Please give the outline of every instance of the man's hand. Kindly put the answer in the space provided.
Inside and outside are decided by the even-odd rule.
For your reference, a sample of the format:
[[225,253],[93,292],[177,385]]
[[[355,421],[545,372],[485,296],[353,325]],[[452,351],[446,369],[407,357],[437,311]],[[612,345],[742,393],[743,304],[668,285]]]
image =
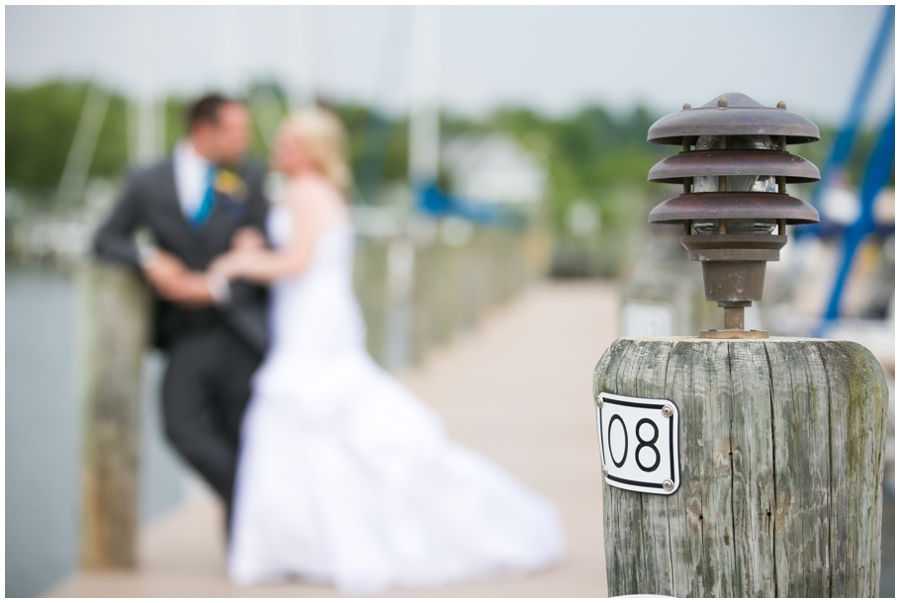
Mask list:
[[143,260],[142,268],[145,276],[149,282],[160,295],[165,297],[168,291],[173,288],[180,277],[188,272],[186,266],[175,256],[167,252],[159,250],[154,250],[150,256]]
[[143,267],[144,274],[161,298],[188,307],[200,307],[212,304],[214,300],[204,274],[189,271],[183,263],[175,256],[164,251],[156,251],[147,261]]
[[197,308],[212,305],[215,301],[209,285],[206,274],[195,272],[186,272],[176,278],[161,296],[167,300],[191,308]]

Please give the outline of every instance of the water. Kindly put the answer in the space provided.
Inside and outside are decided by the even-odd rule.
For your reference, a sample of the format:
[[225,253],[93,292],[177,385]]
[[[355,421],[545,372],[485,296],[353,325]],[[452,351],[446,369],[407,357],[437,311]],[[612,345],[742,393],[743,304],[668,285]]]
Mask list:
[[[77,308],[76,289],[71,278],[51,270],[8,268],[6,275],[6,597],[38,596],[77,570],[79,554],[80,499],[79,476],[81,434],[78,400],[77,329]],[[176,505],[197,481],[163,439],[157,399],[160,379],[165,363],[159,353],[151,353],[146,360],[142,414],[142,453],[140,473],[140,518],[144,524]]]

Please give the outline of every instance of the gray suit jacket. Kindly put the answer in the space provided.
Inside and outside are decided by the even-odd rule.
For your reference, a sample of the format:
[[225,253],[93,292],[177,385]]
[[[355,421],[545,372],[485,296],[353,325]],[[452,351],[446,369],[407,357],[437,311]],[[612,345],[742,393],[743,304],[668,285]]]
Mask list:
[[[215,257],[228,251],[233,233],[242,226],[253,225],[264,231],[267,202],[263,194],[264,171],[258,166],[248,163],[237,169],[247,188],[247,198],[233,198],[217,193],[215,208],[203,228],[193,228],[183,216],[176,189],[172,157],[156,165],[130,174],[125,190],[110,216],[94,237],[94,250],[98,257],[139,267],[139,259],[134,237],[135,230],[143,225],[151,231],[159,248],[178,256],[191,270],[204,271]],[[156,298],[155,307],[155,345],[166,350],[181,338],[220,321],[235,331],[245,343],[262,355],[268,346],[267,293],[265,288],[239,281],[232,283],[230,302],[212,308],[188,309]]]

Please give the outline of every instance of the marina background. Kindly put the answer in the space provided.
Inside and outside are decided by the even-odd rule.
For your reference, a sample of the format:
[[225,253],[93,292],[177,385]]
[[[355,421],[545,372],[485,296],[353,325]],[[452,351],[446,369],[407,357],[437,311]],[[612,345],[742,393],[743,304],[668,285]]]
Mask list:
[[[842,126],[884,14],[880,7],[467,8],[375,7],[364,8],[10,7],[6,8],[6,518],[7,596],[37,596],[77,572],[80,506],[79,305],[75,274],[88,258],[89,236],[115,200],[127,170],[163,156],[182,135],[182,112],[192,95],[212,87],[245,97],[254,117],[254,156],[263,161],[275,126],[287,111],[318,101],[334,107],[348,127],[355,186],[353,200],[359,240],[357,289],[366,311],[372,355],[390,370],[402,371],[471,330],[530,286],[549,280],[601,279],[615,285],[623,313],[605,318],[620,334],[691,334],[715,321],[715,308],[695,296],[701,291],[699,266],[688,263],[673,231],[646,227],[647,211],[667,195],[664,187],[645,182],[648,169],[671,150],[646,143],[646,130],[658,117],[735,88],[771,106],[781,99],[819,124],[823,139],[798,151],[823,169]],[[874,204],[880,233],[865,240],[846,288],[841,319],[827,336],[857,340],[874,351],[894,385],[894,173]],[[766,300],[748,321],[781,334],[810,335],[819,323],[837,270],[839,238],[814,238],[788,244],[779,263],[770,265]],[[165,360],[154,351],[146,359],[142,413],[141,522],[147,526],[181,504],[206,497],[205,487],[168,447],[160,428],[157,391]],[[835,224],[850,225],[859,213],[859,189],[886,110],[893,113],[893,41],[891,37],[843,176],[818,207]],[[886,488],[883,594],[893,594],[893,393]],[[425,204],[423,176],[458,205],[436,214]],[[454,280],[473,302],[433,294],[441,282]],[[795,195],[809,200],[814,187],[791,187]]]

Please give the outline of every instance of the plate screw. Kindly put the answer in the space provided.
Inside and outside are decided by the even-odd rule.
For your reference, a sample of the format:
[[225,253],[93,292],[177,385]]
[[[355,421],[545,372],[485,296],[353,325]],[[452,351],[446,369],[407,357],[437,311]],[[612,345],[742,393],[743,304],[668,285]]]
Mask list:
[[598,395],[596,398],[598,406],[602,407],[603,406],[603,402],[602,395]]
[[606,466],[602,466],[602,472],[604,476],[607,476],[608,474],[608,470]]
[[662,482],[662,486],[664,490],[669,491],[671,491],[674,487],[674,483],[670,480],[667,479]]
[[665,417],[669,417],[673,416],[674,412],[674,408],[670,405],[665,405],[662,409],[662,413]]

